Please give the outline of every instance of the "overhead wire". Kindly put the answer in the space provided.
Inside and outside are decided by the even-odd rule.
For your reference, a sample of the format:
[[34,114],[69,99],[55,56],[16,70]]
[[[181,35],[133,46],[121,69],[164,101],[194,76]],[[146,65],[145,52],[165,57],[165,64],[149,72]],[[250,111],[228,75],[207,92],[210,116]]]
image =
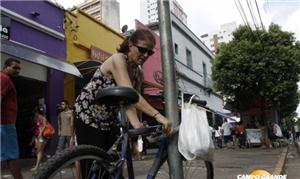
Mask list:
[[248,26],[251,30],[251,27],[247,18],[246,14],[242,5],[240,1],[238,0],[237,0],[240,7],[242,13],[245,19],[247,27]]
[[256,21],[255,15],[253,11],[252,6],[251,0],[246,0],[247,4],[251,17],[252,18],[255,29],[257,30],[259,27]]
[[234,2],[237,8],[240,15],[242,19],[244,24],[246,25],[246,22],[238,6],[236,2],[236,0],[234,0]]
[[[257,30],[261,25],[261,29],[264,31],[265,31],[265,27],[262,20],[262,16],[259,9],[258,5],[257,0],[255,0],[255,5],[254,9],[253,6],[251,2],[251,0],[246,0],[248,8],[254,24],[254,26]],[[252,29],[249,22],[246,14],[243,7],[242,2],[241,4],[240,0],[234,0],[235,5],[238,10],[239,13],[242,19],[244,24],[249,27],[252,32]],[[254,10],[256,6],[259,22],[258,21],[256,17],[258,17],[257,16]]]
[[262,28],[263,31],[265,31],[265,28],[263,24],[260,12],[258,6],[257,1],[255,0],[256,7],[259,17]]
[[242,5],[240,1],[238,0],[234,0],[236,6],[240,14],[241,18],[242,18],[245,25],[250,31],[251,33],[252,31],[252,29],[247,18],[246,14]]

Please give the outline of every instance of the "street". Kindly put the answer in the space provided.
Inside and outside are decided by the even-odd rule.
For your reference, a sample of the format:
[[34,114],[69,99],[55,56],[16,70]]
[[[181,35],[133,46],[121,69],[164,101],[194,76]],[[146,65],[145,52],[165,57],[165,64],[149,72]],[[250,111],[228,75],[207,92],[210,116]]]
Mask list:
[[[255,148],[245,149],[219,149],[215,150],[215,161],[214,163],[215,179],[235,179],[239,174],[243,175],[250,174],[254,170],[260,169],[265,170],[271,173],[273,172],[275,167],[279,161],[279,157],[285,149],[285,147],[280,148],[270,149]],[[286,158],[285,173],[287,173],[289,179],[297,179],[299,174],[300,167],[299,158],[299,154],[297,153],[297,149],[294,145],[290,145]],[[149,150],[148,154],[144,160],[134,160],[135,178],[138,179],[142,179],[146,178],[147,172],[151,165],[153,156],[155,150]],[[33,164],[34,160],[30,159],[31,160],[22,160],[21,162],[24,178],[31,178],[31,172],[28,171]],[[204,166],[202,161],[196,161],[198,169],[192,178],[198,179],[205,177],[205,173]],[[12,178],[9,172],[6,168],[3,167],[1,175],[3,179],[8,179]],[[123,173],[126,175],[126,172]]]

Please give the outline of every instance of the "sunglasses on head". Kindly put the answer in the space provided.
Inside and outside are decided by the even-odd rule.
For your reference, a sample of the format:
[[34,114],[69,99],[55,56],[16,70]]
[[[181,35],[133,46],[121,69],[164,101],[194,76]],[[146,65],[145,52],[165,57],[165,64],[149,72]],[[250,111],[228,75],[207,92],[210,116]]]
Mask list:
[[133,45],[137,47],[139,52],[142,54],[146,54],[146,52],[148,56],[150,56],[154,54],[154,51],[152,50],[150,50],[146,48],[135,45]]

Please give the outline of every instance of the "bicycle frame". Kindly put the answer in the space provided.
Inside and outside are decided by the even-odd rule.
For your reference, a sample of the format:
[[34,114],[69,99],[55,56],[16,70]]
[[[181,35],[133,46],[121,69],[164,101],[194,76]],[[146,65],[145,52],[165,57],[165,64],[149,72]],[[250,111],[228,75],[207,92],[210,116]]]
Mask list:
[[[130,179],[134,179],[134,173],[132,161],[132,157],[129,143],[129,139],[141,135],[145,135],[151,133],[156,132],[161,129],[161,125],[146,127],[147,128],[133,129],[129,129],[126,115],[125,110],[125,106],[121,104],[120,109],[118,113],[118,117],[120,125],[120,135],[116,141],[107,153],[111,155],[117,152],[120,154],[119,157],[116,162],[115,167],[114,177],[115,179],[119,179],[121,177],[122,173],[123,166],[126,160],[128,174],[128,178]],[[161,164],[166,160],[167,156],[167,150],[168,142],[166,137],[162,138],[164,139],[161,139],[159,148],[154,160],[154,161],[148,173],[147,178],[148,179],[153,179],[157,172]],[[118,151],[118,146],[121,145],[121,150]]]

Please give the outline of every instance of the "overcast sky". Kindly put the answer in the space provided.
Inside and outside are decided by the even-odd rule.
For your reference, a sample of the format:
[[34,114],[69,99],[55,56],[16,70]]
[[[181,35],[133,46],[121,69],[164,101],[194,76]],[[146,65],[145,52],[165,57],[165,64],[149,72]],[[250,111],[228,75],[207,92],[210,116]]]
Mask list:
[[[234,21],[238,24],[243,24],[243,21],[235,4],[235,0],[177,0],[187,14],[188,27],[198,36],[210,32],[216,31],[219,29],[220,25]],[[272,22],[279,24],[282,28],[284,30],[290,31],[295,33],[298,40],[300,40],[300,0],[257,0],[257,2],[263,23],[267,27]],[[146,0],[117,0],[120,4],[120,15],[121,27],[125,24],[129,25],[129,29],[134,28],[134,19],[140,19],[140,2],[146,2]],[[66,8],[82,3],[85,0],[51,0],[57,2]],[[250,16],[247,4],[244,0],[240,0],[244,8],[248,21],[252,22],[251,16]],[[255,8],[255,1],[251,0],[253,8]],[[257,18],[258,20],[257,10],[253,9]]]

